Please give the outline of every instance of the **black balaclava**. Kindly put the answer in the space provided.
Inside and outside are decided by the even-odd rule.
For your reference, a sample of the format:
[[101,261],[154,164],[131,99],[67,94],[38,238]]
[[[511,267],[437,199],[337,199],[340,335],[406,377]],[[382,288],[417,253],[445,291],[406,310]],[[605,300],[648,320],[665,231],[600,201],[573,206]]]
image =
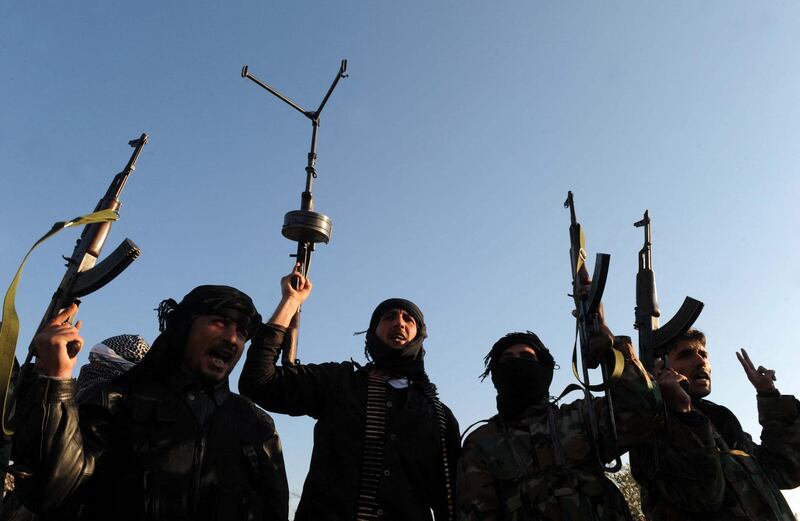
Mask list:
[[233,287],[220,285],[203,285],[195,288],[186,295],[180,303],[172,299],[163,300],[157,308],[160,334],[154,342],[151,349],[139,365],[129,372],[135,376],[144,372],[166,375],[171,373],[179,367],[182,362],[193,319],[201,315],[212,315],[221,316],[232,320],[245,331],[248,340],[261,325],[261,317],[249,296]]
[[[370,321],[369,327],[366,333],[365,348],[365,355],[374,362],[375,366],[388,372],[415,379],[427,380],[424,369],[424,353],[423,342],[427,335],[424,317],[420,309],[411,301],[399,298],[391,298],[380,303],[373,312]],[[388,346],[376,336],[376,328],[383,314],[394,309],[400,309],[406,311],[414,318],[417,328],[417,335],[401,349],[395,349]]]
[[[533,332],[517,332],[507,334],[496,342],[484,359],[486,368],[482,378],[490,374],[493,383],[497,391],[497,401],[498,411],[503,419],[512,419],[518,417],[530,406],[543,401],[549,397],[549,388],[552,381],[555,363],[549,351]],[[523,344],[529,346],[535,350],[538,360],[524,357],[502,359],[502,355],[507,349],[516,344]]]

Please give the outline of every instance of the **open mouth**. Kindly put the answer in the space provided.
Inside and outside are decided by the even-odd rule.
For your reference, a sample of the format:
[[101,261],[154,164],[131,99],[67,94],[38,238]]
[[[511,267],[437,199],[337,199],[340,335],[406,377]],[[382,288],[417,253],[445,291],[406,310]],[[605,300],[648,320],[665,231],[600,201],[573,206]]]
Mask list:
[[704,371],[700,371],[696,373],[695,374],[692,379],[693,381],[704,382],[709,382],[710,380],[710,375],[708,372]]
[[214,347],[209,350],[208,356],[211,361],[213,366],[219,369],[226,369],[236,354],[233,350],[222,347]]

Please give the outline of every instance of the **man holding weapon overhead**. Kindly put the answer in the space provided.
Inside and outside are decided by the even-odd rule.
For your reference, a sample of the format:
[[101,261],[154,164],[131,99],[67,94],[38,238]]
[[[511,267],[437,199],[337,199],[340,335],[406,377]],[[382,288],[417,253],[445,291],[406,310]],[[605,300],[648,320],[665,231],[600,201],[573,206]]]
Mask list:
[[[555,401],[550,401],[550,386],[555,365],[553,357],[538,336],[531,332],[510,333],[498,340],[486,356],[483,377],[490,376],[497,391],[497,414],[467,437],[458,466],[458,512],[460,521],[607,520],[621,521],[632,519],[627,504],[618,489],[604,474],[620,469],[619,456],[631,447],[651,436],[654,431],[659,409],[657,394],[634,353],[630,337],[614,337],[605,324],[601,300],[608,269],[609,255],[598,254],[593,277],[589,281],[583,233],[575,215],[571,191],[565,204],[571,211],[570,251],[577,332],[580,341],[583,385],[571,384]],[[558,406],[557,402],[571,390],[584,390],[584,399]],[[602,385],[589,385],[589,369],[599,365],[604,376]],[[594,398],[589,390],[605,390],[605,397]],[[577,376],[576,355],[573,355],[573,370]]]
[[[24,393],[19,384],[23,380],[37,351],[31,343],[20,374],[16,356],[19,322],[15,307],[16,291],[25,265],[32,252],[44,241],[68,227],[84,225],[81,235],[69,257],[64,256],[66,270],[58,287],[53,294],[37,330],[41,330],[52,319],[73,303],[80,304],[80,299],[98,290],[113,280],[140,256],[141,252],[134,242],[126,238],[114,251],[98,264],[98,260],[108,237],[113,222],[118,219],[122,192],[130,176],[136,170],[136,164],[144,147],[148,142],[148,135],[144,133],[137,139],[130,140],[128,144],[134,149],[126,165],[113,179],[92,213],[69,220],[55,223],[50,230],[33,245],[23,260],[6,294],[3,304],[3,317],[0,329],[0,426],[3,436],[1,454],[3,476],[8,467],[13,431],[13,412],[16,398]],[[71,344],[68,352],[73,358],[77,353],[77,345]],[[66,321],[71,324],[75,317],[70,315]]]
[[400,521],[430,521],[432,512],[437,521],[455,519],[453,510],[455,465],[458,455],[459,436],[458,425],[450,410],[439,401],[436,390],[425,371],[423,342],[427,335],[423,314],[415,304],[405,299],[393,298],[380,303],[372,313],[366,336],[365,354],[372,361],[364,367],[352,362],[275,366],[284,336],[293,315],[311,291],[311,284],[297,269],[281,280],[282,298],[273,315],[257,336],[249,349],[239,385],[242,392],[267,410],[292,415],[306,415],[316,419],[312,458],[295,520],[357,520],[380,519]]
[[706,399],[711,391],[711,369],[704,333],[691,327],[702,308],[702,303],[687,297],[675,317],[662,327],[658,327],[659,313],[651,257],[650,218],[646,211],[643,219],[634,225],[645,229],[645,243],[640,255],[640,268],[637,277],[636,323],[640,333],[640,350],[645,358],[653,360],[652,371],[658,382],[666,408],[666,419],[656,436],[631,450],[630,458],[633,475],[641,487],[643,512],[654,521],[794,521],[795,517],[780,491],[800,486],[800,403],[792,395],[781,395],[775,387],[775,372],[753,363],[744,349],[735,354],[757,394],[759,421],[762,425],[761,444],[756,444],[731,411]]
[[284,521],[288,518],[288,489],[280,444],[272,419],[247,399],[229,391],[228,376],[243,352],[245,342],[261,327],[261,318],[249,296],[230,286],[197,286],[179,302],[167,298],[158,307],[160,334],[139,364],[76,404],[75,355],[82,347],[81,322],[72,325],[68,320],[77,313],[78,305],[71,300],[47,318],[31,344],[36,360],[33,370],[24,371],[16,407],[16,427],[12,456],[17,491],[23,506],[46,519],[63,519],[68,511],[81,520],[225,520],[230,519]]
[[[385,300],[373,312],[366,334],[365,354],[372,362],[362,367],[354,362],[302,364],[295,358],[299,308],[311,292],[311,283],[306,276],[313,243],[328,242],[331,226],[329,218],[312,211],[310,185],[316,174],[313,164],[319,115],[338,80],[343,76],[347,62],[343,61],[337,76],[317,111],[305,111],[269,86],[253,77],[246,66],[241,73],[312,120],[313,133],[301,210],[287,213],[284,222],[283,235],[298,242],[297,264],[291,273],[281,279],[281,300],[267,324],[258,331],[248,352],[239,385],[242,392],[267,410],[292,415],[306,415],[315,418],[314,446],[309,470],[295,518],[299,521],[342,520],[430,521],[454,520],[454,474],[459,444],[457,423],[451,412],[438,399],[436,390],[425,371],[423,341],[427,336],[423,313],[413,302],[397,298]],[[275,364],[282,351],[282,365]]]

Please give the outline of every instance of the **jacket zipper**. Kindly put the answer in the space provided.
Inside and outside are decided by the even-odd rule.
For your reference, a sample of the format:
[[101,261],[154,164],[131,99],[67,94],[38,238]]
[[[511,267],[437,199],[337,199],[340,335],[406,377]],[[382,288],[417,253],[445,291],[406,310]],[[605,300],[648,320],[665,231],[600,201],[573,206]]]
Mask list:
[[202,473],[206,449],[206,433],[204,428],[199,445],[195,446],[193,462],[193,477],[192,496],[187,510],[193,513],[191,514],[196,514],[200,492]]

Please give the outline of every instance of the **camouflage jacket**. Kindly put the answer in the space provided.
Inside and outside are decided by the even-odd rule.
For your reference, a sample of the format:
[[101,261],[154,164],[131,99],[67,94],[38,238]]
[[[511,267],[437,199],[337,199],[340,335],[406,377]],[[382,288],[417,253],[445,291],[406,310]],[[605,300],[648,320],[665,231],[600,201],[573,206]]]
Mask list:
[[654,521],[680,520],[737,521],[794,521],[795,517],[779,490],[800,486],[800,403],[792,395],[758,396],[759,420],[762,426],[761,445],[754,443],[750,435],[743,431],[736,417],[726,408],[705,400],[696,404],[696,410],[686,414],[670,414],[665,428],[656,439],[631,451],[632,473],[641,486],[643,510]]
[[[586,406],[594,407],[598,419],[601,440],[608,438],[607,404],[605,398],[593,398],[590,402],[579,400],[559,407],[546,402],[531,406],[520,420],[508,423],[496,415],[466,438],[458,468],[457,507],[460,521],[599,520],[630,520],[631,516],[625,501],[616,486],[605,476],[589,433]],[[619,438],[616,448],[602,442],[597,445],[602,458],[606,462],[653,435],[661,407],[659,393],[650,383],[631,350],[627,352],[624,373],[611,387]]]

